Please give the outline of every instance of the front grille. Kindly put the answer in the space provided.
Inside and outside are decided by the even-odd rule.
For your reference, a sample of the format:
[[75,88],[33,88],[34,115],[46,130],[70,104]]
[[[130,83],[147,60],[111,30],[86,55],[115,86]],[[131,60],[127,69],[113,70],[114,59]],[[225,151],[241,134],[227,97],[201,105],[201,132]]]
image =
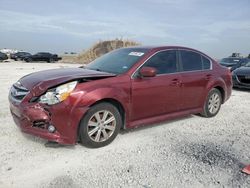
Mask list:
[[241,83],[250,84],[250,76],[242,75],[238,75],[238,77],[237,75],[238,79]]
[[17,101],[19,101],[23,100],[23,99],[29,92],[29,90],[25,88],[18,82],[14,84],[13,84],[12,88],[11,86],[10,94],[13,99]]

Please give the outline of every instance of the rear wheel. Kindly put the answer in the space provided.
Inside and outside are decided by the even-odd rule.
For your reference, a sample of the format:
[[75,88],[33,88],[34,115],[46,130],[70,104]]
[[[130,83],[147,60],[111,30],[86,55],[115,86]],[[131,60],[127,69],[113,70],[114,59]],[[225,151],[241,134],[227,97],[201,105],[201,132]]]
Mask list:
[[113,141],[117,135],[121,127],[122,123],[121,115],[116,107],[109,103],[100,103],[90,108],[89,110],[82,120],[80,125],[79,134],[80,140],[82,144],[88,147],[95,148],[102,147],[107,145]]
[[30,58],[26,58],[25,61],[27,62],[31,62],[33,60]]
[[205,117],[212,117],[216,115],[219,111],[221,106],[222,100],[221,92],[218,89],[214,88],[209,92],[209,93],[207,97],[206,102],[203,108],[203,112],[200,114],[203,115]]
[[46,62],[51,63],[55,62],[54,61],[54,59],[52,58],[48,58],[50,59]]

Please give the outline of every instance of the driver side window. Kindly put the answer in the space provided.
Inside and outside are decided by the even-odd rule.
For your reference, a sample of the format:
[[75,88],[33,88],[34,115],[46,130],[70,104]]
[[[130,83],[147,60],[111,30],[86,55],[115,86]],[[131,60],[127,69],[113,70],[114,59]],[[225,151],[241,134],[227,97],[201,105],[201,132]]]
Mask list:
[[146,62],[143,66],[144,67],[152,67],[156,69],[157,71],[157,75],[162,74],[173,73],[177,72],[177,65],[176,50],[166,50],[168,51],[163,51],[158,53],[154,55],[148,60]]

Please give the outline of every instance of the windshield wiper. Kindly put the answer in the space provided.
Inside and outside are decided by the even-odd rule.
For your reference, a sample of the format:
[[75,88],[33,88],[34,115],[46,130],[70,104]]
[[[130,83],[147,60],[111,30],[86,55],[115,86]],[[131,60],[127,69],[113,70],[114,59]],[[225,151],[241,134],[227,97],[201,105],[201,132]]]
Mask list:
[[84,67],[87,69],[94,70],[95,71],[104,72],[104,71],[98,68],[92,68]]

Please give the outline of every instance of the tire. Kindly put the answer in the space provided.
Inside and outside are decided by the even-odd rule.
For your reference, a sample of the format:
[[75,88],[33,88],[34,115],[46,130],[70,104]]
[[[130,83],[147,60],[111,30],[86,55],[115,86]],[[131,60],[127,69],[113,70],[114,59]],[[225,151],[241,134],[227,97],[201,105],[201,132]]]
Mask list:
[[[105,146],[109,144],[114,140],[118,133],[121,127],[122,123],[121,115],[116,107],[109,103],[99,103],[99,104],[92,106],[88,111],[81,121],[80,126],[79,132],[79,136],[81,144],[87,147],[93,148],[97,148]],[[107,122],[105,125],[105,121]]]
[[203,108],[203,112],[201,114],[202,116],[210,118],[208,117],[214,117],[219,112],[222,102],[222,97],[221,93],[218,89],[214,88],[208,93],[208,96],[207,96],[205,104]]
[[51,58],[46,62],[51,63],[55,62],[54,61],[54,60],[55,59]]
[[33,60],[30,58],[25,59],[26,62],[31,62]]

